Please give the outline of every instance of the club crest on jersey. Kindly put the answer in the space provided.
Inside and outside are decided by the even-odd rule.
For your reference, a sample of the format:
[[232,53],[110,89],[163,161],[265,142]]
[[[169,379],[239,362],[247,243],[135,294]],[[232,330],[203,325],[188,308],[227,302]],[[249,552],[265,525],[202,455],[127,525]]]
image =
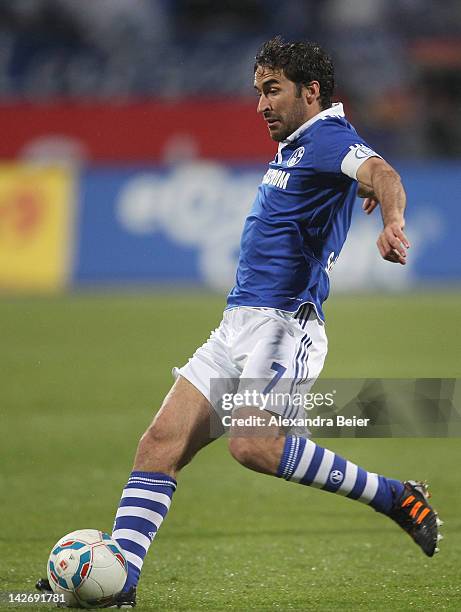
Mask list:
[[287,162],[287,166],[291,167],[297,165],[301,160],[304,154],[305,150],[304,146],[300,146],[302,147],[297,148],[290,157]]

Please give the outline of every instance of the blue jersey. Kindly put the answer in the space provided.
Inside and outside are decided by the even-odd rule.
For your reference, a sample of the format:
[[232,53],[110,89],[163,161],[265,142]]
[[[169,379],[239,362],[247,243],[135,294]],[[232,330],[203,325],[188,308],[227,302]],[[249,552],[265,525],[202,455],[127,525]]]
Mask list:
[[235,285],[228,297],[227,307],[243,306],[268,307],[295,312],[305,303],[313,304],[320,319],[324,319],[322,305],[329,293],[329,271],[340,253],[348,232],[357,190],[356,174],[359,167],[369,157],[377,156],[358,135],[352,125],[345,119],[342,104],[335,104],[311,119],[280,144],[274,161],[270,163],[244,226]]

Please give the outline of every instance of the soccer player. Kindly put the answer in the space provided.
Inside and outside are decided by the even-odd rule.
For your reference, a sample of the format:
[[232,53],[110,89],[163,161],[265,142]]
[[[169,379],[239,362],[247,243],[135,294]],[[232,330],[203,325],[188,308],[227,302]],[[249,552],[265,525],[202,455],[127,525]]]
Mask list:
[[[235,285],[229,295],[221,325],[177,373],[176,381],[150,426],[140,440],[133,467],[116,515],[113,534],[125,552],[129,567],[128,583],[113,604],[134,606],[137,585],[147,552],[170,507],[178,474],[200,449],[212,441],[216,422],[224,422],[221,399],[224,393],[244,393],[259,381],[265,381],[260,393],[247,397],[260,398],[288,380],[292,389],[309,389],[321,371],[328,350],[322,304],[329,294],[329,272],[340,252],[347,235],[357,191],[366,198],[363,209],[369,214],[379,203],[384,225],[377,242],[381,256],[389,262],[405,265],[409,243],[404,231],[405,193],[398,173],[365,143],[345,117],[342,104],[331,104],[335,75],[330,57],[316,44],[300,42],[287,44],[279,36],[264,44],[257,55],[254,70],[254,86],[259,99],[257,108],[278,148],[274,161],[270,162],[244,226]],[[426,485],[415,481],[402,482],[369,471],[315,443],[301,427],[290,431],[267,424],[250,427],[237,423],[229,427],[229,451],[244,467],[306,486],[311,486],[361,502],[396,521],[430,557],[437,551],[439,518],[428,504]],[[256,398],[230,414],[240,416],[270,416]],[[290,418],[304,415],[304,408],[289,404],[272,407],[270,414]]]

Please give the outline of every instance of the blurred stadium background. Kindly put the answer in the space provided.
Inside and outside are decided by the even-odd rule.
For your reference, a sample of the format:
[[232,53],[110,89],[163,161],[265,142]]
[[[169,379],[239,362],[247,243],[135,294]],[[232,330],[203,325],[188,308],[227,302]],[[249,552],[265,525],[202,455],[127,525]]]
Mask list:
[[408,289],[425,284],[459,285],[461,262],[457,232],[461,224],[461,121],[461,4],[455,0],[434,3],[429,0],[326,0],[322,2],[302,0],[251,0],[214,3],[206,0],[1,0],[0,5],[0,245],[0,290],[43,290],[106,285],[194,284],[221,291],[232,286],[241,225],[265,166],[275,150],[256,111],[252,83],[253,56],[260,43],[278,31],[288,38],[303,37],[317,40],[331,51],[337,66],[337,99],[345,101],[347,114],[366,139],[401,171],[409,194],[408,231],[414,247],[405,273],[380,261],[373,242],[380,220],[356,218],[347,247],[332,277],[335,290]]
[[[274,147],[258,117],[252,84],[253,58],[259,45],[273,34],[317,40],[330,51],[337,65],[337,96],[360,133],[401,172],[409,197],[407,227],[412,246],[406,269],[382,262],[374,245],[381,219],[363,217],[358,204],[349,240],[331,278],[336,295],[326,307],[330,345],[325,377],[460,377],[461,366],[459,331],[461,324],[461,120],[461,3],[457,0],[313,0],[77,0],[0,0],[0,422],[2,429],[0,485],[8,527],[0,535],[0,573],[4,589],[31,590],[54,540],[73,529],[88,526],[109,529],[137,439],[171,384],[170,367],[183,363],[219,321],[226,292],[233,283],[242,222]],[[460,609],[459,580],[460,508],[459,441],[446,439],[366,440],[329,440],[334,449],[373,470],[403,478],[423,477],[432,480],[448,535],[443,553],[429,565],[391,524],[352,504],[254,475],[231,462],[222,443],[209,446],[187,470],[172,511],[145,566],[141,600],[159,610],[238,609]],[[281,559],[290,561],[290,572],[280,571]]]

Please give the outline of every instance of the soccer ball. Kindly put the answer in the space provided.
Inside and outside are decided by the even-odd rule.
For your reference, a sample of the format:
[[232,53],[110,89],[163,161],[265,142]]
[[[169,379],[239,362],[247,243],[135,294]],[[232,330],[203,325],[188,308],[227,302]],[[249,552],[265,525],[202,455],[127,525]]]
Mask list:
[[127,577],[127,562],[119,544],[106,533],[92,529],[84,529],[72,532],[61,538],[53,548],[50,554],[47,566],[48,580],[54,592],[64,596],[64,602],[67,607],[101,607],[109,601],[111,597],[122,590]]

